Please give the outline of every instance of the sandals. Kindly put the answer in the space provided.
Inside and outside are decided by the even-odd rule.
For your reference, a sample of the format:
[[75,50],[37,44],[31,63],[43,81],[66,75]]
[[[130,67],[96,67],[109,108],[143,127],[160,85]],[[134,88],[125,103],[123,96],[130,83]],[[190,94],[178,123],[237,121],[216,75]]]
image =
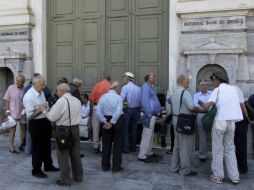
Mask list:
[[222,179],[218,177],[211,175],[210,178],[211,181],[217,184],[222,184]]

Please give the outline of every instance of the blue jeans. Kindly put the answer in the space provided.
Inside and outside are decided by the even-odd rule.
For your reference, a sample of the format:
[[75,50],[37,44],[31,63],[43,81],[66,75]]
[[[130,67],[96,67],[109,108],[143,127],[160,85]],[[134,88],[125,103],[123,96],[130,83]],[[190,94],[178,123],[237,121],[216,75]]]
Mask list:
[[136,151],[137,133],[137,123],[139,116],[139,109],[137,108],[128,108],[124,110],[124,123],[125,121],[123,132],[123,151],[126,152],[132,151]]

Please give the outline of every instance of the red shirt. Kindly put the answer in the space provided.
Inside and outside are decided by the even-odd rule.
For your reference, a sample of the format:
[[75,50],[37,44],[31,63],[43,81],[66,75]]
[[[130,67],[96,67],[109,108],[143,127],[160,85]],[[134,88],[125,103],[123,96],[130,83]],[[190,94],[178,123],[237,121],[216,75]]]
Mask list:
[[89,100],[96,104],[98,103],[99,99],[101,96],[109,91],[109,88],[111,84],[108,80],[104,79],[104,80],[96,84],[92,90],[89,97]]

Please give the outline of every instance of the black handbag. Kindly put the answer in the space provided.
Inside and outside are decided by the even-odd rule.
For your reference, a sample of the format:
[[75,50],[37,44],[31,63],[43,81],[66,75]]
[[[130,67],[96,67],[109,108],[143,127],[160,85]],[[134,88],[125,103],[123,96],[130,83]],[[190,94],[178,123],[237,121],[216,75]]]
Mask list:
[[[195,133],[196,117],[196,115],[190,114],[179,114],[178,115],[176,130],[179,134],[180,133],[188,135],[191,135]],[[183,90],[181,95],[180,102],[179,113],[180,113],[180,110],[182,103],[183,94],[185,90]]]
[[56,126],[55,136],[56,140],[57,146],[60,151],[68,149],[73,147],[74,145],[75,140],[72,134],[71,129],[71,120],[70,109],[69,102],[67,98],[64,98],[67,100],[68,104],[69,118],[70,126]]

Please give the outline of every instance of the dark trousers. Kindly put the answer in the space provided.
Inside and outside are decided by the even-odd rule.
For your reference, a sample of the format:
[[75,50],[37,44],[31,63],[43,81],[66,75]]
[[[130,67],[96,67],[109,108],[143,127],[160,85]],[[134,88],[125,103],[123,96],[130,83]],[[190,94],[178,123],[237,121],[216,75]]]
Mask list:
[[173,151],[174,147],[174,138],[175,140],[174,128],[172,124],[170,127],[171,141],[171,151]]
[[71,164],[72,174],[74,179],[77,180],[82,180],[83,174],[83,170],[81,162],[80,153],[80,142],[79,129],[79,125],[74,125],[76,126],[71,126],[71,132],[74,138],[74,145],[72,148],[65,150],[59,150],[57,146],[57,154],[58,162],[60,170],[60,174],[61,180],[62,181],[69,184],[71,183],[70,172],[70,162]]
[[[120,117],[115,125],[113,125],[111,129],[106,129],[102,128],[102,159],[101,163],[103,171],[104,170],[109,170],[110,166],[111,166],[110,162],[111,152],[112,142],[113,144],[113,160],[112,171],[116,171],[120,170],[122,162],[122,130],[121,132],[123,125],[123,116],[120,116]],[[112,117],[110,116],[105,116],[108,122]]]
[[127,152],[132,151],[136,151],[137,135],[137,121],[139,117],[139,109],[137,108],[126,108],[124,111],[124,127],[122,131],[123,139],[123,151]]
[[51,148],[51,134],[52,130],[50,122],[45,118],[41,119],[35,119],[29,120],[29,129],[33,146],[32,149],[32,164],[33,168],[32,173],[35,174],[41,171],[42,161],[44,164],[44,169],[48,169],[52,167]]
[[236,122],[235,135],[234,140],[236,151],[236,155],[238,167],[239,172],[241,173],[245,173],[248,171],[247,158],[247,140],[248,122],[245,120],[241,120],[243,121]]
[[165,137],[167,133],[167,123],[163,121],[157,124],[155,124],[155,132],[159,132],[160,136],[164,136]]

